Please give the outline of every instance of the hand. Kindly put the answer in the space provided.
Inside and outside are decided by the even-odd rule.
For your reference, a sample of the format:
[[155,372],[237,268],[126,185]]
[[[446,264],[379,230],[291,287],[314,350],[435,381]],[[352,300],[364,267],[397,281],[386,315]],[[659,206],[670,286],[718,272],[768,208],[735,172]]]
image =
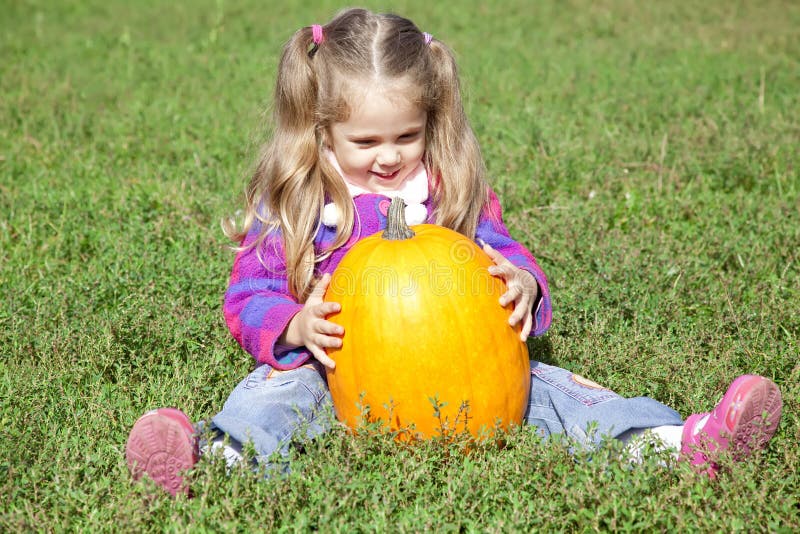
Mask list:
[[532,307],[538,295],[538,284],[532,274],[517,267],[488,244],[484,242],[483,249],[497,265],[489,267],[490,274],[504,279],[508,289],[499,299],[500,305],[504,307],[510,302],[514,302],[514,310],[509,318],[509,325],[514,326],[522,322],[520,337],[522,341],[526,340],[531,331],[533,324]]
[[344,328],[325,319],[329,314],[338,312],[341,308],[340,304],[335,302],[323,302],[323,296],[331,278],[330,274],[326,273],[314,286],[301,311],[294,316],[289,323],[282,337],[281,343],[291,346],[305,346],[317,360],[330,369],[335,368],[335,362],[326,353],[325,348],[340,348],[342,343],[340,336],[344,334]]

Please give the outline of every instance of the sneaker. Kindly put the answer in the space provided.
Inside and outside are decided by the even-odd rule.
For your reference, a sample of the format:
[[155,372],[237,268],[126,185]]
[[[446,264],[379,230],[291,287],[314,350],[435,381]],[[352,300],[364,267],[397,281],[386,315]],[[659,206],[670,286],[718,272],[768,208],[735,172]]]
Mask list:
[[[689,459],[692,465],[713,478],[719,467],[713,460],[721,452],[730,449],[734,461],[741,461],[755,450],[763,449],[775,433],[781,416],[782,404],[781,394],[775,383],[764,377],[752,375],[743,375],[734,380],[721,400],[711,412],[691,415],[684,425],[681,453],[683,457]],[[707,420],[699,432],[695,430],[707,415]]]
[[133,426],[126,445],[126,458],[128,467],[135,481],[145,474],[174,497],[178,493],[189,494],[189,488],[184,476],[186,471],[195,465],[199,458],[198,443],[191,421],[182,411],[174,408],[161,408],[146,413],[139,418]]

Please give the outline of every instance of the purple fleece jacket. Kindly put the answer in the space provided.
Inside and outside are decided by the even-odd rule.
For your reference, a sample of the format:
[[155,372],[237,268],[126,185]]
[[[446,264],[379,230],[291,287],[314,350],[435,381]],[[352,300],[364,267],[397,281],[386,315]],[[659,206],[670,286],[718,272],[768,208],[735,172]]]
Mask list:
[[[261,247],[263,264],[259,260],[256,247],[247,248],[237,254],[224,300],[224,316],[231,332],[240,345],[260,363],[267,363],[279,370],[298,368],[312,358],[311,353],[304,347],[287,350],[276,343],[293,316],[303,308],[290,293],[286,276],[284,249],[280,233],[276,232],[267,236]],[[539,295],[534,305],[534,323],[531,335],[536,336],[543,334],[550,327],[552,311],[549,290],[545,275],[530,252],[511,238],[503,222],[500,204],[494,192],[489,190],[489,203],[481,215],[476,233],[476,241],[483,240],[518,267],[526,270],[534,276],[539,286]],[[390,198],[379,194],[364,194],[353,198],[357,215],[353,233],[347,243],[317,265],[317,274],[332,273],[343,257],[356,242],[384,229]],[[321,250],[334,241],[336,229],[321,224],[315,239],[316,250]],[[255,224],[241,243],[246,247],[257,238],[261,226]],[[433,223],[432,211],[434,207],[430,199],[424,203],[428,213],[428,222]]]

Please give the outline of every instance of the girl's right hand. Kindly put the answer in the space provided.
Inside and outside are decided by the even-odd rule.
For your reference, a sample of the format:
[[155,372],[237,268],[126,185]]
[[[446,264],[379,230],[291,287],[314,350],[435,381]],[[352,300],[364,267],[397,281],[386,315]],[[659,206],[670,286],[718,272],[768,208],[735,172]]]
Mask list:
[[325,348],[340,348],[343,342],[339,336],[344,335],[344,328],[325,319],[328,315],[340,311],[341,307],[339,303],[323,301],[325,291],[331,279],[331,275],[326,273],[314,286],[301,311],[292,318],[285,331],[281,341],[283,345],[298,347],[305,346],[317,360],[330,369],[335,368],[335,362],[326,353]]

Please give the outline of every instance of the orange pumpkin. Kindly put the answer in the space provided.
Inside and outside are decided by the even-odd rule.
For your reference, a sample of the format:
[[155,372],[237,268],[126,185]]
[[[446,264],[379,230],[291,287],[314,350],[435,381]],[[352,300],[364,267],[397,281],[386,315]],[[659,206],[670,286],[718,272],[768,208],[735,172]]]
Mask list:
[[364,409],[368,407],[370,420],[382,420],[390,430],[412,429],[414,437],[424,438],[466,430],[475,436],[490,434],[496,426],[507,428],[522,421],[529,391],[530,375],[527,345],[519,339],[519,328],[507,325],[513,305],[501,307],[497,300],[506,290],[505,282],[487,272],[493,261],[473,242],[455,231],[429,223],[409,228],[404,222],[403,200],[393,199],[386,229],[357,243],[340,262],[332,277],[324,299],[341,303],[341,311],[328,319],[344,327],[342,348],[327,350],[337,366],[326,374],[338,419],[354,429],[363,422]]

